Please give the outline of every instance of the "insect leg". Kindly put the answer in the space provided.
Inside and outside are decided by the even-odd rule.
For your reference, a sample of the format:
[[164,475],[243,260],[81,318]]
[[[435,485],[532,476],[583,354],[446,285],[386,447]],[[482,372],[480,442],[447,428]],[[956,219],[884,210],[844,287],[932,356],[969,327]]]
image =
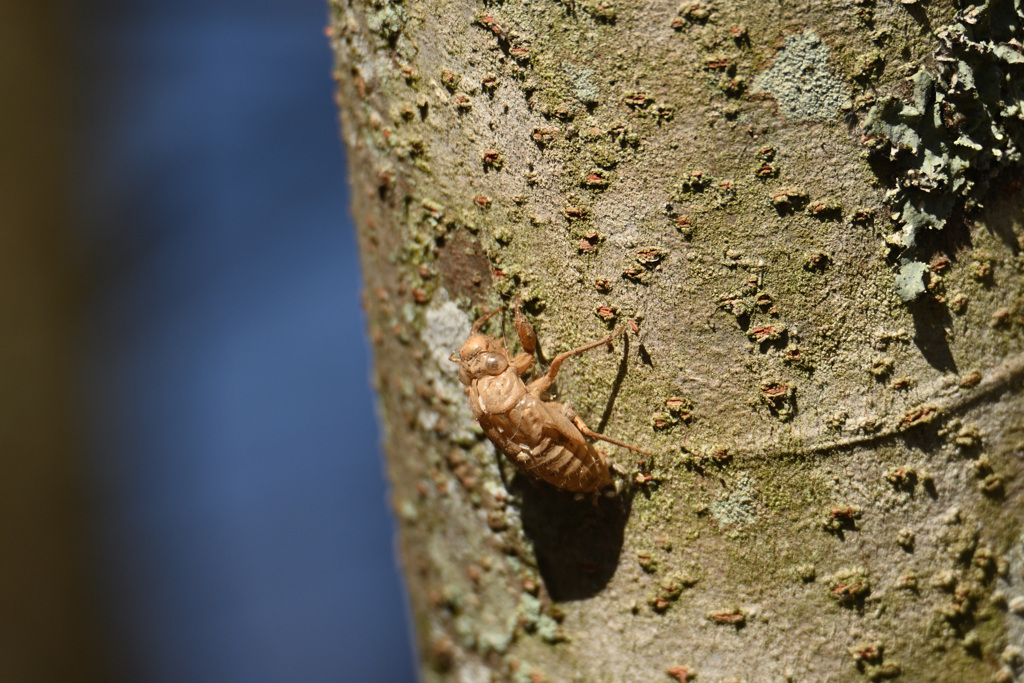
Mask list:
[[532,367],[534,362],[534,356],[529,353],[521,353],[511,360],[510,364],[515,370],[518,375],[522,375],[529,371]]
[[652,454],[637,447],[610,437],[595,432],[589,428],[579,416],[574,413],[571,416],[572,421],[580,431],[584,435],[594,439],[604,441],[618,446],[623,447],[646,456],[652,456]]
[[510,363],[518,375],[522,375],[529,371],[533,366],[536,349],[536,335],[533,327],[522,314],[520,302],[517,297],[514,307],[514,319],[513,323],[524,352],[517,355]]
[[514,307],[514,317],[513,324],[525,352],[531,355],[535,353],[536,347],[536,333],[531,323],[526,319],[521,310],[521,303],[517,297]]
[[528,391],[536,396],[547,390],[554,381],[562,363],[568,358],[609,343],[624,332],[625,328],[623,327],[610,335],[597,341],[557,355],[552,361],[547,374],[531,382],[528,387]]
[[476,334],[480,332],[486,322],[497,313],[501,310],[500,306],[493,311],[482,316],[475,321],[471,329],[471,334]]

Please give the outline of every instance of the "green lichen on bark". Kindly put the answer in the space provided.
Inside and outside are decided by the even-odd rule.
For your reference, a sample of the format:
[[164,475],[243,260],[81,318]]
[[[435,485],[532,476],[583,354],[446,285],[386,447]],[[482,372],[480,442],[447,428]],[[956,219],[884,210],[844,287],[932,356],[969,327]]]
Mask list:
[[[930,259],[929,246],[921,243],[923,232],[940,230],[982,206],[996,178],[1020,173],[1024,131],[1024,8],[1011,0],[994,0],[981,3],[965,3],[948,24],[936,32],[937,43],[929,61],[907,79],[913,88],[910,97],[887,96],[874,105],[868,113],[864,127],[876,166],[890,188],[885,197],[899,231],[889,237],[904,268],[909,264]],[[922,288],[899,288],[902,300],[912,301],[925,293]]]
[[[683,666],[711,680],[762,672],[765,678],[981,680],[1013,666],[999,659],[1015,635],[1013,559],[1020,549],[1021,363],[1024,299],[1020,204],[1009,195],[989,206],[972,232],[973,251],[953,250],[907,272],[905,287],[928,294],[908,310],[892,288],[898,274],[878,248],[890,227],[883,188],[862,149],[862,120],[921,67],[904,55],[933,55],[938,45],[926,25],[948,25],[955,11],[941,2],[922,7],[887,2],[829,3],[811,7],[596,3],[334,0],[331,32],[366,285],[366,303],[403,555],[428,680],[651,680]],[[614,451],[627,493],[592,507],[555,490],[532,486],[496,455],[471,418],[448,358],[476,315],[519,298],[538,332],[544,359],[629,324],[629,345],[572,359],[559,376],[558,394],[592,425],[656,453],[654,458]],[[807,55],[818,87],[785,89],[788,58]]]

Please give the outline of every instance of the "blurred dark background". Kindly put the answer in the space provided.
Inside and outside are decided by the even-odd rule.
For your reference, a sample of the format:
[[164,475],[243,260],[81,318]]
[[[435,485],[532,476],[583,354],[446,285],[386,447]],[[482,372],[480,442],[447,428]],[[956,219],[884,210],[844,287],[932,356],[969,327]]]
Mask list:
[[260,682],[413,681],[413,660],[378,444],[359,296],[359,273],[332,88],[326,0],[94,0],[88,3],[0,0],[0,532],[0,681]]

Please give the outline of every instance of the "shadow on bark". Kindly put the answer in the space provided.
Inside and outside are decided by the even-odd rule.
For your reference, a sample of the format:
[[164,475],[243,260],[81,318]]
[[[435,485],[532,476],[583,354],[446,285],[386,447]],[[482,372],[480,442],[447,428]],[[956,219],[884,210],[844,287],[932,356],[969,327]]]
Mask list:
[[588,500],[575,500],[574,496],[547,485],[526,486],[521,489],[523,531],[533,545],[539,571],[549,594],[556,601],[580,600],[593,596],[604,588],[615,573],[623,543],[624,529],[631,510],[632,492],[625,492],[614,498],[600,497],[595,505]]
[[622,356],[618,367],[616,376],[613,382],[611,391],[607,400],[605,409],[595,430],[600,433],[604,432],[611,416],[615,401],[628,371],[629,344],[630,344],[629,334],[628,333],[621,336],[623,347]]
[[915,331],[914,342],[924,357],[931,366],[942,371],[956,373],[958,370],[950,348],[946,330],[953,325],[948,310],[929,297],[921,302],[913,302],[909,307],[914,323]]

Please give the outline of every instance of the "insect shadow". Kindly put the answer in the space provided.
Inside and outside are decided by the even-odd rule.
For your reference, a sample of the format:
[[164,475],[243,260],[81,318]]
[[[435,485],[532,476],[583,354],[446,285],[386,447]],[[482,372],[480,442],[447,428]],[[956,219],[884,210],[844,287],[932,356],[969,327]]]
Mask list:
[[[608,584],[617,569],[624,538],[624,529],[630,514],[634,491],[630,486],[612,498],[599,496],[594,504],[542,482],[532,482],[520,475],[513,480],[521,500],[521,516],[524,533],[533,546],[539,572],[552,599],[559,601],[581,600],[597,594]],[[629,346],[627,335],[623,335],[624,344],[622,359],[598,428],[602,432],[607,423],[627,370]]]
[[608,584],[617,569],[624,538],[624,528],[630,515],[633,492],[629,488],[614,498],[600,497],[595,505],[587,501],[575,500],[573,496],[546,484],[527,485],[520,492],[523,531],[533,546],[539,572],[550,596],[556,601],[582,600],[597,594]]

